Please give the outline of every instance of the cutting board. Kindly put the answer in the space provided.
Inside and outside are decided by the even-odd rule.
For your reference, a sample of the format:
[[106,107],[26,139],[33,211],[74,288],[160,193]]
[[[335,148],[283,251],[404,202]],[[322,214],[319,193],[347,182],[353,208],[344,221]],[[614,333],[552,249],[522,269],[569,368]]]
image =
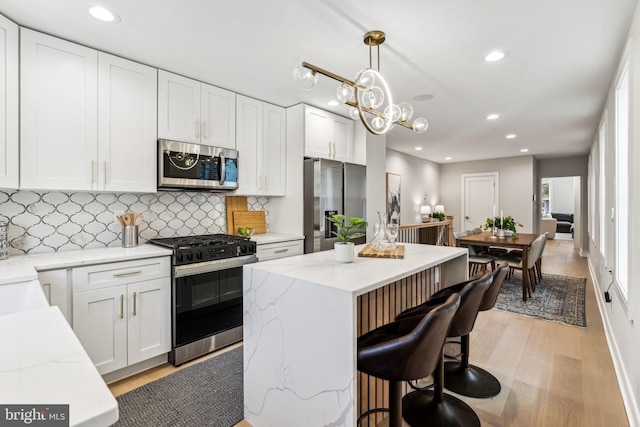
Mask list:
[[247,196],[227,196],[225,197],[227,216],[227,233],[231,235],[237,235],[237,227],[235,227],[234,218],[234,212],[239,211],[248,211]]
[[404,253],[405,245],[397,245],[393,250],[389,251],[376,251],[372,246],[368,244],[358,253],[359,257],[385,258],[400,259],[404,259]]
[[266,223],[266,215],[265,211],[235,211],[233,214],[234,227],[235,227],[233,234],[237,234],[237,228],[242,227],[249,227],[254,228],[254,234],[263,234],[267,232]]

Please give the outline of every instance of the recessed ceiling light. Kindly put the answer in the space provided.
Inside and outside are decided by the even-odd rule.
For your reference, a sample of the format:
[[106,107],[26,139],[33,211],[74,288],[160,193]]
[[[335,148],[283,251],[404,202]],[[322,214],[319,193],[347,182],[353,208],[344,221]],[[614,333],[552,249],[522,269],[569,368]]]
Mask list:
[[416,146],[414,149],[417,151],[420,151],[424,148],[420,146]]
[[524,148],[519,151],[523,153],[530,151],[528,150],[530,149],[525,148]]
[[507,54],[501,51],[492,51],[484,57],[484,61],[489,62],[494,62],[502,60],[506,55]]
[[120,22],[120,17],[115,13],[101,6],[89,6],[87,9],[88,13],[95,18],[104,22],[116,23]]
[[331,106],[335,106],[339,105],[339,102],[335,100],[332,100],[328,102],[328,105]]
[[494,120],[499,118],[500,117],[499,114],[493,113],[488,115],[487,114],[486,119],[490,120]]
[[412,97],[412,100],[417,101],[425,101],[430,100],[434,98],[434,95],[430,94],[423,94]]
[[508,134],[507,136],[506,134],[506,139],[512,139],[516,138],[516,134]]
[[449,156],[444,158],[446,159],[444,160],[450,160],[453,158]]

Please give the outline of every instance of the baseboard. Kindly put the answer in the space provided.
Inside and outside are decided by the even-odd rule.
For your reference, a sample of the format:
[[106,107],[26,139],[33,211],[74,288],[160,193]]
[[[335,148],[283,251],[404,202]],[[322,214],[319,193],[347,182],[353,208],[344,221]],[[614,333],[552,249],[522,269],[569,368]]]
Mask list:
[[579,251],[579,255],[582,257],[588,258],[589,252],[584,250],[581,248]]
[[587,258],[588,266],[591,275],[599,311],[602,319],[605,334],[612,359],[622,397],[630,427],[640,427],[640,415],[639,402],[636,402],[634,396],[627,372],[620,354],[619,348],[615,340],[615,336],[611,327],[608,316],[606,314],[606,307],[602,291],[599,286],[598,277],[594,271],[592,263],[590,258]]
[[104,374],[102,376],[105,383],[110,384],[136,374],[168,362],[168,356],[167,352],[149,359],[126,367],[119,370]]

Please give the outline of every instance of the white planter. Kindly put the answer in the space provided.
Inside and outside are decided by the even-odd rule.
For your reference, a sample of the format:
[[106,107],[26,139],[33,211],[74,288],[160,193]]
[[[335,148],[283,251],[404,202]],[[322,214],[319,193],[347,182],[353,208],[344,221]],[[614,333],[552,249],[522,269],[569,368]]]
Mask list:
[[353,261],[354,257],[354,250],[355,246],[353,242],[343,243],[339,242],[334,243],[335,261],[342,263],[349,263]]

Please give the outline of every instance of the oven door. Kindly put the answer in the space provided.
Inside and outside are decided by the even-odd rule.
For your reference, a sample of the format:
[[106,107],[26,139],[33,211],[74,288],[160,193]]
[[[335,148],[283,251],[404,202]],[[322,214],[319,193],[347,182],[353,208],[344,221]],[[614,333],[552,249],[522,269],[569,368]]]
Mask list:
[[175,267],[174,271],[173,308],[173,348],[183,346],[237,327],[242,326],[242,300],[243,278],[242,265],[257,261],[256,255],[247,256]]
[[232,150],[196,144],[191,144],[168,140],[159,140],[158,176],[158,188],[188,189],[231,190],[238,188],[237,169],[238,165],[237,150]]

